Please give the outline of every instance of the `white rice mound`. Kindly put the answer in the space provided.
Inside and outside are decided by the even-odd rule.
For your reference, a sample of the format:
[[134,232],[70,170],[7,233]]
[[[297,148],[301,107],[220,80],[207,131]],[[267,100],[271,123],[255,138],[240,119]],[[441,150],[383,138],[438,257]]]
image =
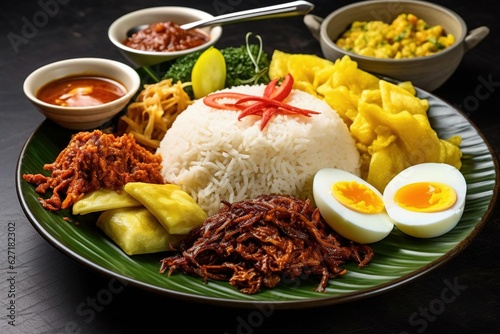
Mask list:
[[[293,115],[277,115],[272,117],[263,131],[260,130],[261,117],[252,115],[238,121],[239,111],[221,110],[206,106],[202,99],[197,100],[178,116],[162,140],[157,151],[162,157],[162,174],[166,182],[177,184],[194,198],[201,208],[211,215],[217,212],[221,205],[222,199],[231,203],[265,194],[280,194],[312,199],[312,183],[315,173],[323,168],[329,167],[338,168],[359,175],[360,157],[353,140],[346,125],[334,110],[325,102],[307,93],[294,89],[284,102],[297,107],[320,112],[309,117]],[[241,86],[223,90],[262,96],[265,86]]]

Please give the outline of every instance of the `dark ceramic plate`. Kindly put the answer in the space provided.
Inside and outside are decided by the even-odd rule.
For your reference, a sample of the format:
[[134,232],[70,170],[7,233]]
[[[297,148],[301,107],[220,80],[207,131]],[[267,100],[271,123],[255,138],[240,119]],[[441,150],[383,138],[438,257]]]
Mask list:
[[[275,308],[284,309],[314,307],[351,301],[379,294],[409,282],[445,263],[462,251],[481,230],[490,215],[498,193],[498,165],[491,148],[473,124],[454,108],[431,94],[418,90],[419,97],[428,99],[430,103],[429,120],[441,139],[457,135],[462,137],[463,166],[461,170],[469,186],[463,217],[454,229],[441,237],[430,239],[416,239],[404,235],[396,229],[385,239],[373,245],[376,256],[370,266],[359,270],[355,264],[344,265],[348,271],[345,276],[331,280],[325,293],[314,292],[317,282],[311,278],[288,284],[283,282],[273,289],[266,290],[254,295],[245,295],[225,282],[210,281],[205,284],[201,278],[178,274],[168,277],[159,273],[159,262],[166,254],[156,254],[136,256],[127,256],[95,226],[96,216],[73,217],[68,211],[52,212],[45,211],[37,200],[38,195],[32,186],[22,179],[23,173],[40,173],[44,164],[52,161],[67,144],[72,133],[46,120],[28,139],[20,155],[17,168],[17,190],[20,202],[28,218],[37,231],[50,243],[65,254],[95,271],[118,278],[136,286],[172,297],[190,301],[236,307],[254,307],[259,304],[273,304]],[[70,217],[71,223],[66,222],[63,217]]]

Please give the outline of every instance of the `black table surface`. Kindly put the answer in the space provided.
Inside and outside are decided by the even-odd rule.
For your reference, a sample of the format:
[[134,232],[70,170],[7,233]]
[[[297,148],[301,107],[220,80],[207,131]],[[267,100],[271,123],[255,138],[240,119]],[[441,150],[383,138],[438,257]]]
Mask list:
[[[92,1],[60,0],[20,1],[3,1],[0,12],[0,151],[1,174],[0,259],[2,273],[0,287],[0,333],[116,333],[151,332],[156,329],[166,332],[189,333],[421,333],[494,333],[500,329],[500,309],[499,300],[500,276],[498,256],[500,252],[500,211],[494,209],[481,233],[451,261],[406,284],[372,297],[347,303],[308,309],[260,311],[255,309],[229,308],[183,301],[159,295],[131,286],[119,290],[103,305],[96,303],[96,296],[109,286],[110,280],[80,265],[53,247],[40,236],[26,218],[18,201],[15,185],[16,164],[23,144],[44,119],[27,100],[22,91],[22,84],[28,74],[42,65],[61,59],[77,57],[104,57],[126,62],[107,38],[107,29],[113,20],[133,10],[162,5],[175,5],[199,8],[214,15],[278,3],[278,1],[248,0],[181,1],[125,0]],[[487,25],[491,30],[486,39],[467,53],[454,75],[439,89],[433,93],[463,112],[482,132],[498,157],[500,147],[500,42],[500,3],[483,0],[465,1],[440,0],[435,2],[451,8],[463,17],[469,29]],[[247,32],[261,35],[267,52],[276,49],[292,53],[322,54],[318,43],[312,37],[299,17],[226,25],[218,47],[241,45]],[[316,1],[313,13],[323,17],[335,9],[352,1],[323,1]],[[9,279],[9,257],[15,253],[16,274],[14,284]],[[441,302],[448,284],[455,284],[455,298]],[[9,248],[9,226],[15,226],[15,249]],[[15,302],[14,322],[9,309],[11,301]]]

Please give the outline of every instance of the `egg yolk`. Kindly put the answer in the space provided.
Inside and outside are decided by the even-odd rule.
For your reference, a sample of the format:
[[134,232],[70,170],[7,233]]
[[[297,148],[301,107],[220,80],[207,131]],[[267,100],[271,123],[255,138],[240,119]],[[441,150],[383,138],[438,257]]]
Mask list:
[[418,212],[425,212],[429,213],[442,211],[447,209],[454,205],[457,199],[456,191],[448,185],[436,182],[415,182],[401,187],[395,194],[394,201],[401,207],[408,210]]
[[384,210],[384,204],[382,199],[371,189],[365,185],[354,181],[341,181],[333,184],[331,190],[332,194],[337,201],[350,209],[361,213],[372,214],[379,213]]

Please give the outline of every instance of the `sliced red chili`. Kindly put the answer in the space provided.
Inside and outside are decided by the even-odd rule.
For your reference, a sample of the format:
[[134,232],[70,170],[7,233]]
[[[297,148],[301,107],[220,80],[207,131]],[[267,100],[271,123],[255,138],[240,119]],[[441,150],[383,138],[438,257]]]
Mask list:
[[[239,106],[243,104],[251,101],[262,102],[266,105],[277,107],[291,112],[296,113],[303,115],[315,114],[319,114],[319,112],[314,111],[300,108],[278,101],[267,98],[254,96],[248,96],[240,99],[236,101],[235,106]],[[251,105],[247,108],[250,109],[250,108],[254,109],[254,105]],[[250,114],[252,113],[247,113]]]
[[284,78],[280,86],[273,91],[269,97],[275,100],[283,101],[290,93],[293,87],[293,83],[294,83],[293,77],[289,74],[287,74]]
[[235,105],[235,103],[219,103],[218,100],[227,99],[238,100],[245,97],[249,97],[250,95],[234,92],[220,92],[218,93],[213,93],[208,95],[204,97],[204,103],[208,106],[215,108],[222,109],[239,110]]
[[[275,79],[269,82],[264,91],[263,96],[267,98],[275,100],[280,101],[284,100],[290,93],[292,89],[293,83],[293,77],[289,74],[287,74],[284,79],[281,85],[277,89],[276,87],[279,80]],[[262,115],[263,113],[258,110],[266,107],[266,101],[264,101],[255,103],[248,107],[244,109],[238,118],[239,120],[242,118],[251,114],[257,114]],[[271,109],[277,112],[276,108]]]
[[266,97],[271,97],[272,94],[275,89],[276,86],[278,82],[278,79],[272,79],[267,85],[264,91],[263,96]]
[[268,122],[269,122],[273,115],[277,113],[277,108],[271,107],[267,107],[266,109],[265,107],[262,113],[262,116],[260,130],[262,131],[266,126]]
[[[319,112],[296,107],[282,102],[289,95],[292,90],[294,81],[293,77],[288,73],[283,79],[280,85],[278,85],[279,79],[271,80],[265,88],[262,97],[234,92],[226,92],[212,93],[204,98],[204,103],[208,106],[220,109],[241,110],[238,120],[250,115],[256,115],[262,117],[261,126],[261,130],[263,130],[274,114],[296,114],[309,117],[314,114],[319,114]],[[220,103],[219,99],[228,99],[235,100],[235,102],[225,103]]]

